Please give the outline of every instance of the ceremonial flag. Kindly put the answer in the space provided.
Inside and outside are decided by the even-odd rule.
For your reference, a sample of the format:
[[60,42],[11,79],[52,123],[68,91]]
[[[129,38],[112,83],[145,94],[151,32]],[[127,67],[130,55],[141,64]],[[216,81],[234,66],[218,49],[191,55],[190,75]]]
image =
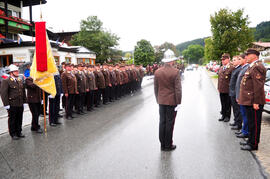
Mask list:
[[36,48],[30,72],[30,76],[32,77],[35,84],[41,88],[41,89],[50,94],[54,97],[56,94],[56,90],[54,78],[54,75],[58,73],[58,70],[56,66],[52,52],[51,47],[46,31],[45,22],[37,22],[35,23],[36,33]]

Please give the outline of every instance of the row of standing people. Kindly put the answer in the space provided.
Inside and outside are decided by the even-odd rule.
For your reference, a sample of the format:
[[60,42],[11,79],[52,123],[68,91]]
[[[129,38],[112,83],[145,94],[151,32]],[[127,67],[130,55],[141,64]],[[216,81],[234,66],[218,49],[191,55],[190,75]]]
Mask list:
[[233,123],[230,123],[231,129],[236,131],[235,133],[237,138],[247,138],[247,140],[240,142],[241,150],[258,150],[258,145],[260,141],[261,124],[263,107],[265,103],[265,99],[264,86],[266,75],[266,70],[259,58],[260,53],[254,49],[248,49],[246,52],[238,56],[234,56],[231,63],[229,54],[223,54],[221,60],[222,58],[222,66],[219,71],[218,78],[218,90],[220,95],[221,109],[221,117],[219,121],[229,122],[231,117],[231,108],[233,109],[233,113],[234,117]]
[[128,65],[110,65],[105,63],[101,66],[100,64],[95,65],[86,65],[82,64],[76,65],[68,64],[64,64],[65,70],[61,72],[61,77],[64,95],[62,99],[63,100],[62,104],[65,109],[66,113],[66,117],[68,120],[72,120],[74,111],[78,114],[85,114],[84,106],[87,111],[91,111],[95,107],[99,107],[102,102],[105,106],[109,102],[120,99],[122,96],[133,93],[141,88],[142,78],[143,80],[144,72],[142,66]]
[[[8,113],[8,123],[9,133],[13,140],[17,140],[26,136],[22,135],[22,125],[24,108],[27,103],[32,114],[31,130],[39,133],[43,133],[39,121],[40,114],[44,114],[43,110],[44,104],[46,109],[49,100],[49,122],[52,127],[62,123],[59,122],[59,118],[63,116],[59,115],[61,99],[62,99],[62,105],[65,109],[66,117],[69,121],[73,118],[74,106],[77,114],[84,114],[85,112],[84,107],[87,111],[91,111],[95,107],[99,107],[101,103],[105,104],[119,99],[123,96],[133,93],[142,87],[141,85],[144,73],[142,66],[126,65],[110,65],[106,64],[100,65],[87,65],[83,64],[75,65],[63,63],[59,74],[54,75],[57,94],[53,97],[43,92],[39,87],[35,85],[31,77],[26,78],[25,83],[19,78],[19,70],[17,66],[13,65],[9,65],[9,71],[10,77],[4,80],[1,86],[1,96],[4,106]],[[43,94],[45,94],[45,101],[43,101]]]

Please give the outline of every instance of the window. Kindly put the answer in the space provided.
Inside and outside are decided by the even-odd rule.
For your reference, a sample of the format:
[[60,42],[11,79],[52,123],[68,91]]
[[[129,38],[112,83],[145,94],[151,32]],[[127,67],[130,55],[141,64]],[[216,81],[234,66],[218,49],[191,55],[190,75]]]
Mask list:
[[65,57],[65,62],[67,63],[71,63],[71,57]]
[[60,65],[59,58],[59,56],[54,56],[55,63],[58,67]]
[[83,63],[84,61],[84,59],[82,58],[77,58],[77,64]]
[[89,64],[90,63],[90,59],[88,58],[77,58],[77,64],[84,63]]

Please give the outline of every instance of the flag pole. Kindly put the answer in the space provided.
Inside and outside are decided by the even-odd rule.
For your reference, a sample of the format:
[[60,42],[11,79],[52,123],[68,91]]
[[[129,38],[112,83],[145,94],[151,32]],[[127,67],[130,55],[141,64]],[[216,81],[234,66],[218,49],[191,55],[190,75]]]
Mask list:
[[45,99],[45,93],[43,90],[43,107],[44,121],[44,128],[45,134],[47,132],[46,123],[46,112]]

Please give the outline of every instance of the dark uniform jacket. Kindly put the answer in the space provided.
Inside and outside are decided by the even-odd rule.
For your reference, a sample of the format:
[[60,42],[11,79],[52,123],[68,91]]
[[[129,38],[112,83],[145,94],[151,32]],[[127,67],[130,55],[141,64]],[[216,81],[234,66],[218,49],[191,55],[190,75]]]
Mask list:
[[139,70],[141,79],[143,79],[144,75],[144,71],[141,67]]
[[117,85],[120,85],[121,83],[121,74],[119,73],[122,73],[118,70],[115,70],[116,78]]
[[77,90],[77,81],[75,75],[71,72],[66,71],[64,72],[63,73],[61,77],[62,81],[62,85],[64,93],[67,94],[76,94]]
[[224,66],[221,67],[218,74],[218,91],[221,93],[229,93],[229,86],[231,75],[231,74],[234,69],[233,65],[229,63],[228,65]]
[[77,82],[77,88],[79,93],[85,93],[86,91],[86,78],[83,72],[81,71],[77,71],[75,74]]
[[9,77],[9,78],[2,80],[1,89],[1,96],[4,107],[9,105],[15,107],[22,107],[25,102],[26,104],[26,95],[24,86],[22,80],[18,78],[17,78],[16,82],[12,77]]
[[88,81],[88,86],[90,91],[95,90],[97,88],[96,85],[95,76],[93,72],[88,71],[87,75]]
[[244,75],[249,66],[249,64],[245,64],[244,66],[241,66],[241,70],[238,75],[235,89],[236,93],[236,99],[238,100],[239,99],[240,87],[241,82]]
[[28,77],[25,81],[25,83],[27,91],[27,103],[40,103],[42,99],[41,95],[42,91],[41,90],[38,86],[33,83],[33,79],[30,77]]
[[178,70],[167,64],[165,64],[163,68],[158,69],[155,73],[154,82],[154,90],[156,98],[158,104],[174,106],[181,104],[182,92],[182,90],[180,76],[179,70]]
[[102,72],[104,76],[105,81],[105,85],[106,87],[110,85],[108,84],[111,84],[110,77],[110,72],[107,70],[102,70]]
[[241,67],[240,65],[234,69],[231,75],[230,83],[229,88],[229,96],[234,97],[236,96],[236,84],[239,73],[241,71]]
[[264,86],[266,75],[266,70],[262,63],[259,61],[255,61],[257,62],[252,63],[247,70],[244,75],[241,82],[240,89],[239,100],[239,104],[244,105],[251,106],[254,104],[259,104],[264,105],[265,103],[265,99]]
[[123,71],[123,84],[125,84],[129,82],[129,77],[127,71]]
[[116,86],[117,85],[117,81],[116,74],[114,71],[110,71],[110,81],[112,85]]
[[95,75],[96,85],[98,89],[104,89],[105,87],[105,79],[103,73],[100,71],[95,71],[94,73]]
[[62,83],[60,75],[55,75],[54,77],[56,89],[56,95],[61,95],[63,92]]

